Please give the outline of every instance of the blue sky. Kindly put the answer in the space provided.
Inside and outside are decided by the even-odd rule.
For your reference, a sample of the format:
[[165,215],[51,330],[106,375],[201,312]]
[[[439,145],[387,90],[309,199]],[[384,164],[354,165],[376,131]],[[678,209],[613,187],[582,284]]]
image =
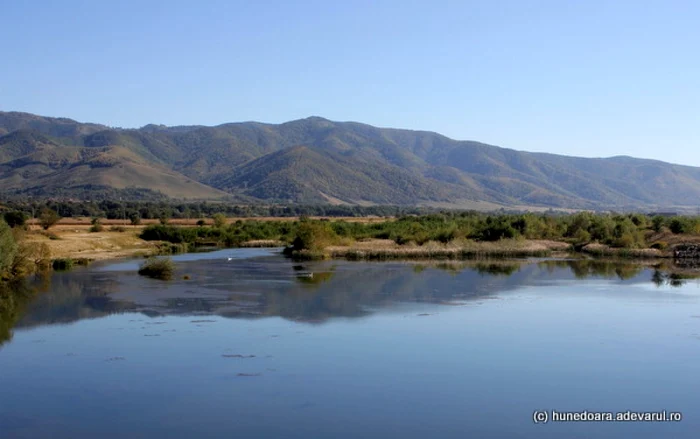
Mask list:
[[0,59],[0,110],[29,112],[125,127],[137,127],[148,123],[213,125],[226,122],[254,120],[275,123],[316,115],[335,120],[351,120],[382,126],[436,131],[457,139],[481,141],[515,149],[584,156],[630,155],[700,166],[700,1],[456,1],[452,2],[370,1],[333,2],[329,1],[129,1],[67,1],[3,2],[1,32],[5,42]]

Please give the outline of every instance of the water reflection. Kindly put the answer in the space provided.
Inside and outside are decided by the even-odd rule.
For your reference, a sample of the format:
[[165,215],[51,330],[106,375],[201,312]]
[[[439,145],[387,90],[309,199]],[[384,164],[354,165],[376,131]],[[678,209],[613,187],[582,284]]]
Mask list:
[[539,265],[547,270],[551,273],[557,268],[569,268],[577,279],[585,279],[590,277],[617,278],[624,280],[632,279],[637,276],[644,270],[649,268],[639,263],[632,262],[605,260],[583,259],[577,259],[575,260],[549,260],[540,262]]
[[49,286],[46,278],[27,284],[4,286],[0,290],[0,343],[11,339],[11,328],[66,323],[122,312],[139,312],[152,316],[174,314],[186,315],[211,314],[234,318],[254,318],[262,316],[278,316],[296,321],[321,322],[334,317],[361,317],[398,302],[415,303],[461,304],[472,300],[479,300],[527,285],[544,285],[553,281],[600,277],[633,283],[652,282],[658,286],[680,286],[688,279],[698,277],[697,270],[675,270],[670,262],[643,265],[632,262],[593,260],[565,260],[519,261],[507,260],[425,263],[369,263],[338,261],[323,261],[298,264],[277,255],[231,261],[226,258],[182,261],[178,263],[178,274],[190,276],[190,280],[179,278],[169,282],[156,281],[138,276],[131,270],[82,269],[53,275]]

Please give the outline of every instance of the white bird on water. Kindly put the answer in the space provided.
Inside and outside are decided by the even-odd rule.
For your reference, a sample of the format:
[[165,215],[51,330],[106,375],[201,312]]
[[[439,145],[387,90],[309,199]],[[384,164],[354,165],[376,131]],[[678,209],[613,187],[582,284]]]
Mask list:
[[231,261],[235,258],[230,257],[227,258],[228,261]]

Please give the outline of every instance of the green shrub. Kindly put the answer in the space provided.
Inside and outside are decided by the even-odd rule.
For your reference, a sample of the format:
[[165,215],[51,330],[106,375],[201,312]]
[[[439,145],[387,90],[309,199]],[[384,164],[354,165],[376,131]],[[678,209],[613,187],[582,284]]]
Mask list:
[[44,208],[39,215],[39,223],[44,230],[47,230],[58,222],[61,218],[56,211],[48,208]]
[[583,229],[578,229],[574,235],[573,238],[574,239],[576,244],[580,245],[585,244],[590,242],[591,238],[591,236],[589,232]]
[[9,271],[13,264],[14,259],[18,249],[12,230],[4,220],[0,220],[0,279],[5,278],[9,276]]
[[662,227],[665,225],[666,221],[664,217],[659,215],[652,217],[652,229],[656,232],[660,232]]
[[174,263],[168,258],[150,258],[143,263],[138,271],[138,274],[156,279],[167,280],[171,279],[174,273]]
[[226,224],[226,217],[224,214],[218,213],[212,216],[212,218],[214,223],[214,227],[220,228],[225,226]]
[[53,260],[52,265],[53,269],[57,271],[62,271],[71,270],[73,267],[74,263],[73,259],[69,258],[60,258],[62,259],[57,259]]
[[668,243],[663,241],[659,241],[651,245],[651,248],[661,250],[666,250],[668,247]]
[[104,229],[103,225],[98,222],[99,223],[95,223],[89,228],[89,232],[92,233],[102,232]]
[[175,254],[186,253],[189,249],[189,245],[186,243],[176,243],[164,242],[158,244],[156,254],[161,255],[170,255]]
[[305,220],[300,222],[298,227],[296,236],[292,243],[293,249],[297,251],[306,250],[312,252],[316,252],[321,251],[335,242],[338,237],[329,224],[311,220]]
[[9,211],[4,214],[4,219],[7,224],[12,228],[25,226],[26,220],[26,216],[23,212],[17,211]]
[[132,213],[129,217],[131,225],[135,226],[141,224],[141,218],[139,214],[137,213]]

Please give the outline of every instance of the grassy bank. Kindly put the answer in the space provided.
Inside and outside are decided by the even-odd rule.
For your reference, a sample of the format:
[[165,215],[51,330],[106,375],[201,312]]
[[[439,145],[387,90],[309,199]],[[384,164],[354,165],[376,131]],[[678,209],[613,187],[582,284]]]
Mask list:
[[422,245],[418,245],[410,243],[401,245],[389,240],[367,240],[346,246],[334,246],[324,249],[329,258],[345,258],[351,260],[389,260],[396,259],[455,260],[512,257],[543,257],[550,256],[555,253],[569,250],[570,246],[565,243],[550,241],[535,241],[507,239],[495,242],[480,242],[465,240],[457,240],[446,243],[442,243],[431,241]]
[[541,214],[504,215],[488,215],[476,213],[449,213],[402,217],[387,221],[366,223],[357,222],[303,219],[284,222],[241,220],[228,224],[223,222],[217,226],[180,227],[173,225],[151,225],[142,230],[140,238],[150,241],[163,241],[191,246],[202,245],[214,245],[224,247],[269,246],[286,245],[288,254],[302,258],[341,257],[351,259],[462,259],[480,257],[503,257],[548,256],[555,252],[580,252],[595,256],[638,258],[670,257],[674,245],[683,242],[700,242],[700,219],[687,217],[679,218],[652,217],[639,214],[619,215],[598,215],[585,212],[571,215],[550,216]]
[[463,259],[483,257],[549,256],[554,253],[571,251],[604,257],[648,258],[669,257],[675,245],[689,242],[700,243],[700,218],[650,216],[638,214],[595,214],[586,212],[568,215],[524,214],[487,214],[471,212],[445,213],[367,221],[328,220],[312,218],[239,220],[220,218],[195,224],[157,224],[130,226],[117,230],[106,226],[99,232],[89,233],[90,222],[79,225],[57,225],[48,230],[37,230],[33,227],[26,237],[28,241],[47,246],[53,258],[70,258],[101,259],[141,255],[167,254],[189,251],[198,246],[235,247],[286,246],[290,255],[307,258],[341,257],[351,259]]

